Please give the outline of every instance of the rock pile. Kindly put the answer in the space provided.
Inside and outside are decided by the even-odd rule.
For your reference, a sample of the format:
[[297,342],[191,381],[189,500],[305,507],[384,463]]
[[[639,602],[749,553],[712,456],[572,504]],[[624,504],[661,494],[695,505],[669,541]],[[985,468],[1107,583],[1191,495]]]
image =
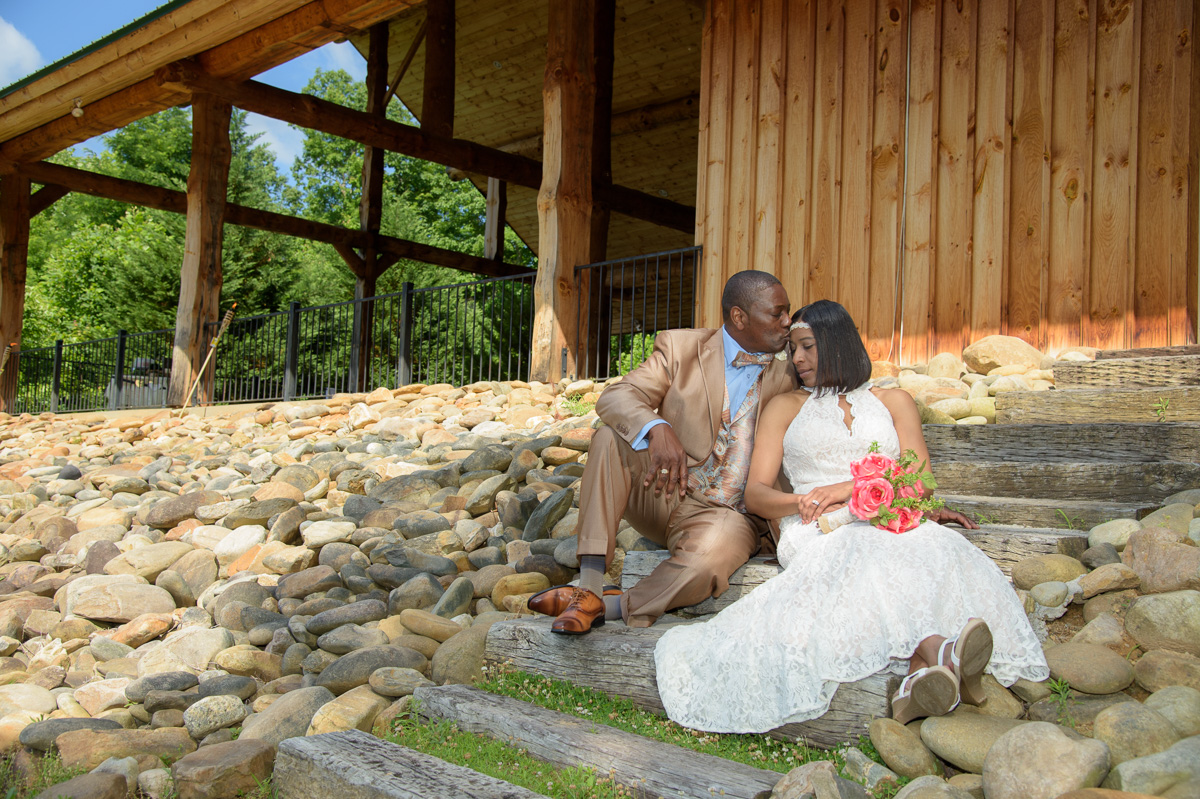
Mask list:
[[984,677],[988,700],[978,708],[964,705],[944,717],[914,721],[906,726],[891,719],[877,719],[870,725],[870,740],[890,769],[883,769],[856,749],[846,750],[846,769],[871,788],[902,775],[913,780],[896,794],[896,798],[1089,799],[1156,796],[1177,799],[1200,796],[1200,547],[1200,490],[1186,490],[1167,499],[1163,507],[1140,520],[1118,520],[1097,525],[1072,554],[1030,556],[1014,565],[1011,578],[1038,633],[1044,638],[1051,679],[1045,683],[1018,682],[1008,690],[989,676]]
[[0,417],[0,752],[42,752],[55,745],[67,766],[126,776],[149,796],[162,795],[172,781],[180,797],[234,795],[247,780],[269,775],[275,746],[283,738],[349,728],[382,730],[421,684],[470,682],[481,674],[485,631],[492,622],[522,611],[530,593],[575,577],[576,494],[595,415],[571,416],[563,404],[594,404],[596,386],[584,380],[573,384],[480,383],[465,387],[415,385],[310,403],[234,409],[203,418],[158,412],[138,417]]
[[943,424],[991,424],[996,422],[996,395],[1007,391],[1044,391],[1054,387],[1053,367],[1057,361],[1094,360],[1096,350],[1092,348],[1073,348],[1060,353],[1057,359],[1044,354],[1021,339],[1009,336],[993,335],[979,340],[962,351],[961,356],[946,352],[937,354],[927,362],[902,367],[886,362],[874,363],[872,372],[877,385],[903,388],[916,400],[924,423]]

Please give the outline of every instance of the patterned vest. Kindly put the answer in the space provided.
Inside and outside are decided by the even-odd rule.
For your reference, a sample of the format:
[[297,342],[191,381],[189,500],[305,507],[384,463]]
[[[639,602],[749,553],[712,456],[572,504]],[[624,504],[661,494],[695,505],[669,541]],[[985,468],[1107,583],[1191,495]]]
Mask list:
[[728,388],[724,394],[721,427],[718,431],[712,452],[705,462],[688,470],[688,486],[691,491],[713,503],[745,513],[743,497],[749,466],[763,377],[761,373],[748,392],[732,420],[730,414]]

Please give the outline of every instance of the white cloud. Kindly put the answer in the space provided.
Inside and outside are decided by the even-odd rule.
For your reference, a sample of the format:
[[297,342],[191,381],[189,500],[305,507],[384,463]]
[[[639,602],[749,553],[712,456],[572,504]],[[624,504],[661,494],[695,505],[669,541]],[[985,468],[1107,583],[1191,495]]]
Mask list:
[[294,159],[302,154],[304,138],[303,132],[292,127],[288,123],[253,113],[248,113],[246,121],[247,130],[253,134],[262,133],[258,141],[269,146],[274,153],[277,166],[281,174],[290,179],[291,169]]
[[43,58],[33,43],[10,23],[0,17],[0,87],[6,86],[21,79],[35,71],[44,64]]
[[366,74],[366,63],[364,58],[349,41],[339,43],[332,43],[325,45],[316,51],[328,64],[327,69],[343,69],[358,81],[365,80]]

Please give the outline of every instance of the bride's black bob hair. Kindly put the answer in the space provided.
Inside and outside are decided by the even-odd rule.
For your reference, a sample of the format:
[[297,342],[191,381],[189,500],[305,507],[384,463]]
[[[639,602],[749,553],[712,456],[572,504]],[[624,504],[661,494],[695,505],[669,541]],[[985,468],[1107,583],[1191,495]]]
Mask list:
[[853,390],[869,380],[872,368],[870,359],[853,320],[842,304],[828,300],[818,300],[799,309],[792,317],[793,323],[802,321],[811,326],[811,332],[816,342],[818,361],[815,388],[831,388],[841,392]]

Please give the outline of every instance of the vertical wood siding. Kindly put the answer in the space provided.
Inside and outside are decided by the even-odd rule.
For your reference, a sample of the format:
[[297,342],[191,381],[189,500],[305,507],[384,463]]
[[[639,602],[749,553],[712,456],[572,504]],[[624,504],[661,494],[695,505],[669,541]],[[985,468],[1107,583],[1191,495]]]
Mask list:
[[719,292],[729,274],[752,266],[781,278],[795,306],[824,297],[838,299],[853,313],[873,358],[911,363],[993,333],[1016,335],[1049,352],[1080,343],[1107,349],[1196,343],[1200,73],[1192,38],[1198,0],[710,0],[704,35],[696,236],[706,250],[698,303],[702,324],[720,324]]

